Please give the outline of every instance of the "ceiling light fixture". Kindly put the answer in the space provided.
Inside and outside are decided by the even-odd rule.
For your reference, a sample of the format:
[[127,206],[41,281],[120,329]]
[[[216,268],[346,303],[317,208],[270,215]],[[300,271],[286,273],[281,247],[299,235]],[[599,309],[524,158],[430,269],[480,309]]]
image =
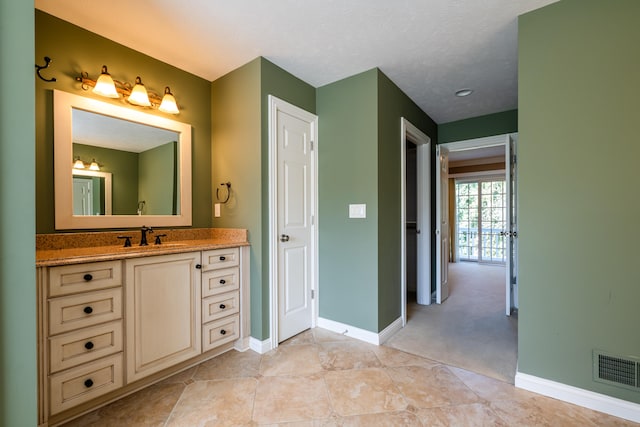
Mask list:
[[468,88],[463,88],[465,89],[460,89],[455,92],[455,95],[458,97],[465,97],[471,95],[473,92],[473,90]]
[[93,87],[93,92],[99,95],[111,98],[120,98],[121,96],[131,104],[143,107],[148,107],[159,110],[165,113],[176,114],[180,113],[175,98],[167,86],[162,97],[155,93],[147,90],[139,76],[136,79],[134,85],[113,79],[107,70],[107,66],[103,64],[101,74],[97,80],[90,79],[87,72],[82,72],[80,76],[76,77],[76,81],[82,82],[81,86],[83,90],[88,90]]

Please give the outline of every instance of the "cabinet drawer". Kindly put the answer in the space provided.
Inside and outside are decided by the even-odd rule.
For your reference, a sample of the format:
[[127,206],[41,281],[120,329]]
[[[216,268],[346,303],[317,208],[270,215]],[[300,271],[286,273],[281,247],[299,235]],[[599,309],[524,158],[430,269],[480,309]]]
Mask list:
[[206,271],[215,269],[231,267],[239,265],[239,249],[236,247],[232,248],[228,248],[205,251],[202,252],[203,257],[202,261],[203,271]]
[[239,315],[234,315],[229,317],[203,325],[203,352],[209,350],[226,343],[236,340],[239,336]]
[[202,316],[202,324],[239,312],[239,292],[231,292],[218,295],[203,299]]
[[49,300],[49,327],[50,335],[61,333],[122,318],[122,292],[121,288],[116,288],[103,291],[94,292],[53,299]]
[[207,271],[202,274],[202,296],[206,297],[239,289],[239,268],[236,267],[231,268]]
[[123,386],[123,357],[120,353],[115,355],[53,375],[50,378],[51,413],[55,414],[92,399],[117,389]]
[[83,329],[70,333],[56,336],[50,339],[50,372],[54,373],[66,369],[112,354],[117,353],[122,351],[123,347],[122,320]]
[[65,295],[82,292],[91,291],[118,286],[122,285],[122,263],[118,261],[90,263],[49,268],[49,296],[52,297]]

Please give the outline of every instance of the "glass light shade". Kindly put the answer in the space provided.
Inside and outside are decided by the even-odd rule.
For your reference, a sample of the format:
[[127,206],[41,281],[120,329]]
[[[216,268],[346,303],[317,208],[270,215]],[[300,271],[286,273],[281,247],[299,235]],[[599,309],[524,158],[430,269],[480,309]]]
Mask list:
[[136,77],[136,83],[131,92],[128,98],[128,102],[132,104],[142,106],[147,106],[145,107],[151,106],[146,89],[142,83],[140,77]]
[[73,166],[74,169],[85,169],[85,166],[83,162],[78,158],[75,162]]
[[103,65],[101,74],[96,82],[93,92],[99,95],[111,98],[118,98],[119,96],[117,91],[113,80],[110,75],[107,71],[106,65]]
[[89,168],[89,170],[98,171],[101,169],[95,160],[94,158]]
[[158,109],[163,112],[171,114],[178,114],[179,112],[175,98],[171,92],[169,87],[166,87],[164,97],[163,95],[162,101]]

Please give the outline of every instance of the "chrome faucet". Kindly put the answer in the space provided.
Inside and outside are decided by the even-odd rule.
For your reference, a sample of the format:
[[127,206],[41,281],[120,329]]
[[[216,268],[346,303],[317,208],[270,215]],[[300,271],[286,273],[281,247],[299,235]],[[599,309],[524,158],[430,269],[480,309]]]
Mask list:
[[140,246],[146,246],[148,245],[147,238],[147,233],[153,233],[153,231],[151,227],[147,227],[143,225],[141,229],[141,237]]

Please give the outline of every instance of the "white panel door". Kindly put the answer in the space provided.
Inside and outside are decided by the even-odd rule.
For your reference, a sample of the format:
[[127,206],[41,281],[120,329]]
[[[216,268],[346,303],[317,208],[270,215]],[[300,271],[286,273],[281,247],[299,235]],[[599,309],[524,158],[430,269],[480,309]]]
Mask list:
[[511,136],[507,136],[507,141],[505,145],[506,196],[507,202],[506,209],[507,213],[505,237],[506,241],[506,315],[510,316],[514,308],[517,309],[518,305],[517,300],[518,296],[517,279],[517,249],[518,245],[517,222],[517,178],[516,161],[517,161],[515,140]]
[[448,273],[450,240],[449,235],[449,215],[448,166],[448,156],[449,150],[441,146],[436,146],[436,153],[438,160],[438,170],[436,174],[436,219],[437,223],[436,228],[437,239],[436,246],[436,303],[441,304],[449,296]]
[[308,118],[300,117],[293,112],[286,112],[279,108],[277,112],[277,205],[278,255],[278,342],[281,342],[311,327],[312,323],[312,230],[312,157],[311,153],[314,121]]
[[77,178],[73,177],[73,215],[93,215],[92,196],[92,186],[93,182],[89,179]]
[[417,228],[417,303],[423,305],[430,305],[431,301],[431,242],[430,201],[431,190],[430,187],[430,143],[417,145]]

